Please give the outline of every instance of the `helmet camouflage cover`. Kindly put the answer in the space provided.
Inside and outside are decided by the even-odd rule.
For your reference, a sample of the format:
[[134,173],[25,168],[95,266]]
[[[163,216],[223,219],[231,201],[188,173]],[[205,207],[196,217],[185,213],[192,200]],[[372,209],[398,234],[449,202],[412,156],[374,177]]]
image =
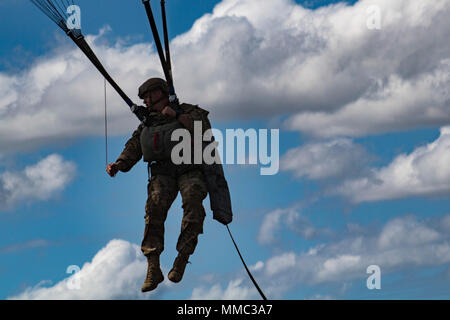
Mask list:
[[160,78],[151,78],[142,84],[139,88],[138,95],[140,99],[143,99],[145,94],[150,91],[155,89],[160,88],[163,92],[168,93],[168,86],[166,81]]

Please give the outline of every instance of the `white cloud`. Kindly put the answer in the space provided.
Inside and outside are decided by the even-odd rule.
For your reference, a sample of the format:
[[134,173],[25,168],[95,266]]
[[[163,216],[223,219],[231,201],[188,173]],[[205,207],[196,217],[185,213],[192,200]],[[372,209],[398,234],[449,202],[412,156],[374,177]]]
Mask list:
[[[412,215],[393,218],[378,230],[371,228],[358,227],[358,232],[342,232],[339,238],[334,237],[332,241],[314,246],[303,252],[296,252],[292,251],[277,254],[261,264],[262,268],[253,271],[253,275],[269,299],[282,299],[286,293],[299,287],[322,285],[341,285],[359,279],[364,285],[368,275],[366,271],[367,267],[374,264],[380,267],[383,275],[406,269],[410,272],[417,267],[425,267],[446,265],[450,263],[450,230],[448,222],[450,218],[450,214],[437,218],[420,220]],[[229,282],[228,287],[239,293],[246,292],[251,293],[251,298],[258,299],[258,294],[250,281],[238,282],[239,276]],[[225,292],[219,283],[208,289],[205,285],[193,290],[193,297],[206,296],[210,294],[214,297],[221,297]]]
[[291,118],[286,123],[288,128],[303,131],[319,137],[348,136],[354,137],[385,132],[404,130],[426,126],[436,126],[448,124],[450,120],[449,106],[450,96],[448,89],[450,82],[450,60],[444,60],[433,73],[426,73],[413,80],[406,80],[396,75],[389,76],[385,83],[380,83],[374,94],[359,97],[354,101],[333,112],[305,112]]
[[[336,93],[337,108],[321,108],[300,113],[287,121],[288,127],[322,137],[330,137],[338,135],[359,136],[374,133],[402,130],[423,126],[435,126],[448,124],[450,117],[448,110],[450,95],[448,89],[450,77],[450,66],[446,48],[448,44],[441,44],[447,27],[450,1],[423,2],[419,1],[380,1],[359,1],[355,6],[334,11],[328,18],[332,37],[328,38],[327,47],[316,59],[317,65],[321,64],[329,72],[322,88],[331,82],[342,80],[335,85],[340,93]],[[366,23],[367,14],[363,12],[371,5],[379,6],[381,13],[382,25],[381,30],[370,30],[361,26]],[[436,37],[429,38],[431,30],[437,31]],[[331,98],[331,91],[324,90],[325,96]],[[351,99],[344,101],[338,99],[343,96]]]
[[268,260],[266,264],[265,273],[271,276],[284,270],[288,270],[294,266],[295,266],[296,262],[296,256],[294,253],[290,252],[291,253],[286,253],[272,258]]
[[[269,299],[282,298],[287,292],[300,286],[313,286],[323,284],[340,284],[359,279],[364,282],[367,278],[366,267],[373,264],[379,265],[384,275],[407,268],[410,272],[416,267],[438,266],[450,264],[450,214],[437,218],[421,220],[411,215],[395,218],[389,221],[377,231],[360,227],[358,234],[344,231],[339,239],[317,245],[304,252],[285,252],[276,255],[251,267],[253,275]],[[95,255],[91,262],[85,263],[76,275],[80,281],[80,290],[69,289],[68,283],[74,280],[74,275],[51,286],[47,280],[36,285],[9,299],[140,299],[160,297],[170,286],[167,280],[161,284],[158,290],[149,294],[141,294],[140,287],[145,276],[146,262],[137,245],[121,240],[112,240]],[[255,288],[243,274],[239,274],[224,286],[219,283],[213,285],[201,284],[192,290],[191,299],[258,299],[259,295]]]
[[395,199],[414,196],[429,196],[450,195],[450,127],[443,127],[439,138],[433,142],[417,148],[409,154],[402,154],[398,156],[388,165],[380,169],[373,169],[371,175],[363,178],[354,179],[350,179],[342,184],[332,192],[347,197],[355,203],[376,201],[388,199]]
[[254,299],[256,291],[255,289],[242,286],[243,279],[236,279],[229,282],[228,286],[224,289],[218,284],[210,288],[202,287],[194,288],[192,294],[191,299],[196,300],[245,300]]
[[341,138],[328,141],[319,142],[306,144],[306,145],[288,150],[286,154],[282,157],[280,164],[283,171],[292,171],[295,176],[300,178],[305,176],[309,179],[322,179],[339,178],[353,176],[361,174],[370,157],[362,146],[354,144],[350,139],[345,139]]
[[425,225],[420,224],[414,219],[410,217],[403,219],[396,219],[387,224],[380,234],[378,240],[377,244],[379,248],[386,248],[393,245],[399,246],[402,245],[417,245],[434,242],[440,238],[439,232]]
[[[81,52],[73,46],[66,45],[35,61],[31,67],[20,74],[12,76],[0,73],[0,82],[5,83],[6,87],[7,95],[0,95],[0,147],[3,153],[32,149],[59,140],[90,135],[101,134],[104,120],[103,80],[98,72]],[[87,36],[87,41],[91,43],[111,74],[131,97],[136,97],[137,87],[148,75],[156,73],[156,62],[151,65],[143,61],[154,61],[151,46],[146,44],[139,44],[125,48],[118,44],[114,47],[96,46],[96,41],[106,31],[102,30],[98,36]],[[108,87],[108,120],[111,134],[130,132],[137,124],[126,105],[110,87]]]
[[[361,0],[351,7],[342,3],[315,10],[306,9],[290,0],[271,0],[261,5],[260,0],[224,0],[215,7],[213,12],[198,19],[190,30],[172,40],[172,52],[176,85],[181,100],[199,104],[212,111],[212,119],[252,119],[283,115],[296,115],[288,120],[287,125],[291,128],[318,136],[359,135],[430,125],[439,126],[449,122],[449,73],[447,32],[449,25],[450,0],[427,1],[417,0]],[[3,152],[23,150],[56,140],[103,133],[103,79],[82,54],[67,40],[68,45],[36,60],[32,66],[20,74],[0,74],[0,147]],[[97,43],[91,35],[88,40],[114,78],[135,101],[137,88],[147,77],[161,75],[158,59],[152,46],[146,43],[127,46],[119,42],[113,46]],[[128,134],[137,125],[137,121],[117,95],[109,90],[110,134]],[[368,15],[366,10],[369,5],[378,5],[382,13],[382,30],[369,30],[366,26]]]
[[[146,293],[141,293],[140,289],[145,277],[147,263],[138,246],[123,240],[112,240],[94,256],[91,262],[87,262],[82,266],[80,271],[59,282],[52,286],[48,286],[48,281],[42,282],[36,286],[28,288],[20,294],[8,298],[11,299],[30,299],[45,300],[49,299],[62,300],[70,300],[81,299],[86,300],[93,299],[97,300],[110,299],[141,299],[156,298],[163,293],[168,286],[167,280],[160,285],[157,291]],[[77,289],[77,283],[79,283],[79,289]]]
[[[142,293],[140,289],[145,277],[147,263],[138,246],[123,240],[116,239],[111,241],[94,256],[91,262],[87,262],[82,266],[80,271],[51,286],[51,281],[41,281],[38,285],[28,288],[16,296],[9,297],[9,299],[42,300],[52,299],[61,300],[72,300],[81,299],[85,300],[140,299],[154,299],[163,295],[166,290],[173,286],[167,278],[159,285],[157,290],[147,293]],[[219,285],[209,289],[203,288],[196,288],[193,292],[191,299],[249,299],[254,292],[252,288],[241,288],[243,279],[232,280],[224,291]],[[78,283],[80,289],[76,289]],[[167,270],[164,270],[165,275]]]
[[[296,263],[290,263],[290,276],[299,281],[309,283],[338,282],[348,279],[364,277],[366,267],[372,264],[379,265],[385,273],[401,269],[405,267],[424,266],[435,266],[450,262],[450,246],[448,232],[448,228],[442,226],[441,222],[448,219],[448,215],[440,218],[420,221],[415,216],[409,215],[389,220],[378,233],[367,230],[362,234],[356,235],[347,234],[340,240],[317,246],[306,253],[297,254],[289,253],[290,259]],[[266,268],[265,273],[271,277],[284,274],[288,272],[283,264],[277,264],[279,268]],[[283,256],[271,258],[275,261]]]
[[66,187],[69,182],[73,179],[75,172],[75,164],[69,161],[65,161],[59,154],[51,154],[34,165],[27,166],[22,172],[11,172],[7,171],[0,173],[0,208],[5,208],[7,209],[20,202],[24,202],[36,200],[48,200]]
[[261,270],[264,266],[264,262],[260,261],[259,261],[254,265],[249,267],[250,270],[252,271],[256,271]]
[[340,276],[343,272],[356,271],[360,267],[359,264],[361,257],[357,255],[341,255],[336,257],[325,260],[322,265],[317,275],[317,278],[320,282],[322,279],[326,280],[332,277]]
[[332,231],[330,229],[314,227],[307,217],[306,217],[299,212],[299,204],[291,207],[273,210],[265,215],[258,234],[258,242],[263,245],[276,244],[280,233],[283,227],[287,227],[292,232],[300,235],[305,239],[310,239],[317,238],[322,236],[331,235]]

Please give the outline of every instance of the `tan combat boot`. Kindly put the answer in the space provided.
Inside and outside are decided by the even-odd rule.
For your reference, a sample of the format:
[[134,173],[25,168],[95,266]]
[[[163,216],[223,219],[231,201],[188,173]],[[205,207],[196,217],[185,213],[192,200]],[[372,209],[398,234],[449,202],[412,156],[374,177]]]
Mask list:
[[173,267],[170,271],[168,275],[169,280],[173,282],[177,283],[181,281],[185,270],[186,265],[188,262],[188,257],[190,256],[183,255],[179,253],[174,262]]
[[148,256],[147,255],[148,267],[146,278],[141,290],[144,292],[151,291],[157,288],[158,284],[162,282],[164,279],[164,277],[160,268],[160,266],[159,255],[153,254]]

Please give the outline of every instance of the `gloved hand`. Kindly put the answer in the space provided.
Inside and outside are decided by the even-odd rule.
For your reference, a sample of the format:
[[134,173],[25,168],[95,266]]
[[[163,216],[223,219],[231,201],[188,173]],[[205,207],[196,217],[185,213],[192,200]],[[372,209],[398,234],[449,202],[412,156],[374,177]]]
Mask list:
[[147,108],[143,106],[141,106],[133,105],[131,109],[131,110],[138,118],[141,122],[146,123],[146,120],[147,122],[149,116],[149,112]]
[[106,170],[107,173],[112,177],[114,177],[120,170],[122,164],[121,161],[117,161],[119,162],[112,163],[107,165]]

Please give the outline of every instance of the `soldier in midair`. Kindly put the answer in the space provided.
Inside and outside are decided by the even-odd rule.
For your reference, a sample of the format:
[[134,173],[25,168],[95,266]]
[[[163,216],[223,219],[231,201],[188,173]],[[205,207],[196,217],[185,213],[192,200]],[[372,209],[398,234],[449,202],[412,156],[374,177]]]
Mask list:
[[162,78],[150,78],[139,89],[139,97],[143,100],[149,111],[149,122],[145,125],[141,123],[126,143],[124,150],[114,163],[107,165],[106,171],[113,178],[118,171],[127,172],[143,157],[149,164],[151,175],[148,185],[148,197],[145,208],[145,229],[141,247],[143,254],[147,257],[148,265],[146,278],[142,288],[143,292],[154,290],[164,279],[160,266],[160,255],[164,249],[164,224],[170,207],[180,190],[182,198],[183,215],[180,234],[176,246],[178,254],[168,275],[169,281],[178,282],[182,279],[189,256],[194,253],[198,240],[198,235],[203,233],[203,224],[205,216],[205,210],[202,203],[208,192],[205,177],[200,164],[174,164],[170,157],[170,150],[165,150],[166,156],[157,155],[158,160],[154,161],[155,155],[165,147],[161,137],[167,137],[167,133],[176,128],[186,128],[193,135],[194,121],[202,121],[203,132],[212,127],[207,118],[208,112],[197,106],[183,103],[177,111],[169,107],[169,96],[167,83]]

